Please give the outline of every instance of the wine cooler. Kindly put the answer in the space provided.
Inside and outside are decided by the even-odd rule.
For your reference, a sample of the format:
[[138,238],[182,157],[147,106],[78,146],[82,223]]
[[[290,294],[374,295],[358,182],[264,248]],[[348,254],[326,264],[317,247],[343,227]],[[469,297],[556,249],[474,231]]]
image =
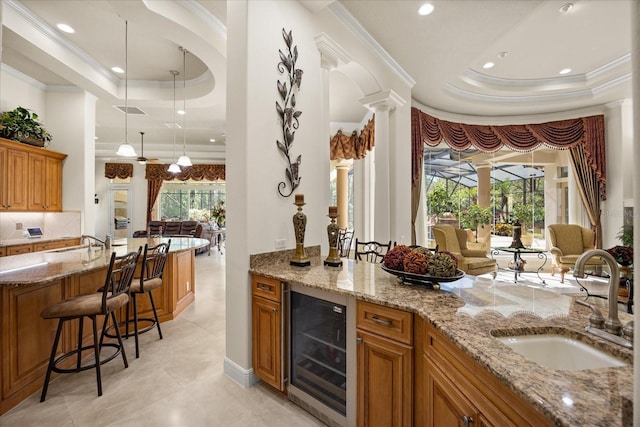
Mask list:
[[289,393],[291,400],[302,400],[305,404],[313,407],[313,413],[323,415],[319,418],[329,417],[329,425],[347,425],[347,410],[350,392],[355,386],[348,378],[348,374],[355,378],[355,373],[348,367],[354,359],[348,354],[347,319],[347,299],[332,294],[324,295],[320,298],[308,294],[310,290],[304,290],[305,293],[297,292],[292,289],[290,293],[290,374]]

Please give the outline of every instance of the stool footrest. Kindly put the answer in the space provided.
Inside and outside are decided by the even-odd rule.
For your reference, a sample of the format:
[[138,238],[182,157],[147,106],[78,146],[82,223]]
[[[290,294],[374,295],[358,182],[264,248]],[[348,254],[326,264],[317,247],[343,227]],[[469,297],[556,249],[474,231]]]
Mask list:
[[[81,349],[75,349],[59,356],[55,359],[52,367],[52,371],[58,373],[73,373],[95,368],[96,364],[95,362],[88,365],[76,366],[73,368],[64,368],[58,367],[58,364],[71,357],[76,356],[78,352],[90,351],[93,356],[94,345],[82,347]],[[121,353],[121,348],[119,344],[115,343],[102,343],[100,350],[105,347],[109,347],[117,349],[112,354],[105,358],[100,360],[100,366],[112,360]]]
[[[148,322],[152,324],[138,329],[138,335],[146,332],[157,327],[157,324],[155,320],[150,318],[139,318],[137,323],[144,322]],[[121,337],[126,338],[135,336],[135,330],[133,324],[133,320],[131,320],[130,330],[127,334],[122,328],[126,326],[126,321],[122,321],[118,325],[121,329]],[[104,336],[111,338],[117,338],[113,332],[114,326],[110,326],[105,330]]]

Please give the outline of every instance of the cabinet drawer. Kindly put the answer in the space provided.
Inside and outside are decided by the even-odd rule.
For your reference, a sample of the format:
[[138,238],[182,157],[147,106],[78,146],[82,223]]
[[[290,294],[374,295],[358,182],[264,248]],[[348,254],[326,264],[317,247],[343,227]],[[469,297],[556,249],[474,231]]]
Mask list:
[[0,257],[5,256],[7,256],[7,248],[5,247],[0,247]]
[[252,294],[255,296],[259,296],[272,301],[277,302],[281,302],[281,284],[279,280],[254,275],[252,278]]
[[63,248],[67,246],[65,241],[50,241],[48,242],[34,243],[33,246],[34,252],[45,251],[55,249]]
[[21,245],[9,246],[7,249],[7,255],[11,256],[12,255],[17,255],[22,254],[29,253],[33,252],[33,245],[31,244],[23,244],[25,245]]
[[357,301],[356,308],[356,327],[397,341],[411,345],[413,342],[413,317],[412,313],[401,310],[362,301]]

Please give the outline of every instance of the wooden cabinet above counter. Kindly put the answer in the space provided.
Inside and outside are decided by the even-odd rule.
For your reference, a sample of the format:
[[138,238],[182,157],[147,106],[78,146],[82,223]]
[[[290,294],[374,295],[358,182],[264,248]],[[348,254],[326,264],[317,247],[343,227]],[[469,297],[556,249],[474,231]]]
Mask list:
[[5,139],[0,138],[0,211],[51,212],[62,212],[62,174],[63,162],[67,155],[62,153],[44,149]]

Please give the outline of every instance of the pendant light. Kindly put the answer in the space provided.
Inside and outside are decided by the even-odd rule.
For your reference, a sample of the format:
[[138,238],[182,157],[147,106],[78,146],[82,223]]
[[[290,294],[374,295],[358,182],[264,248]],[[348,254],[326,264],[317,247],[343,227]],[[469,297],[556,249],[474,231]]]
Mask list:
[[[173,115],[174,119],[173,136],[173,145],[174,149],[173,157],[175,160],[176,154],[176,129],[177,125],[176,120],[176,83],[175,79],[179,72],[175,70],[169,70],[173,77]],[[180,173],[181,171],[180,167],[177,163],[173,163],[168,167],[168,172],[173,173]]]
[[177,163],[179,166],[188,167],[193,165],[190,159],[186,154],[186,90],[186,53],[188,52],[184,47],[179,47],[183,54],[183,153],[178,160]]
[[120,146],[116,154],[120,156],[127,157],[138,157],[133,147],[128,142],[128,73],[128,21],[125,20],[125,126],[124,133],[125,133],[124,142]]

